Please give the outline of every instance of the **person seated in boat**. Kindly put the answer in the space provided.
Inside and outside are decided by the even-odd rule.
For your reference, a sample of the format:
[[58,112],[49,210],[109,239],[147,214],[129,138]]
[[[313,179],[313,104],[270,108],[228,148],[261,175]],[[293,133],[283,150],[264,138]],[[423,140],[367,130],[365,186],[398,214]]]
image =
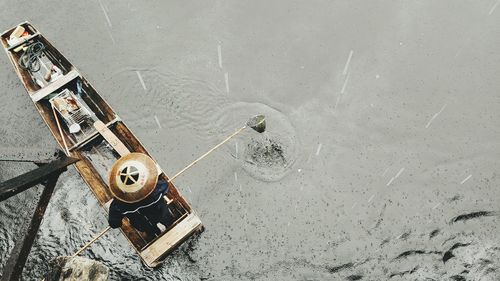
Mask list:
[[122,157],[114,164],[110,173],[109,183],[111,192],[114,197],[109,208],[109,225],[113,228],[117,228],[121,226],[123,217],[127,217],[134,228],[142,232],[146,232],[148,239],[152,239],[162,233],[156,224],[160,223],[168,228],[173,222],[173,218],[163,197],[168,191],[169,186],[167,182],[162,179],[159,180],[159,171],[154,161],[147,155],[140,153],[131,153]]

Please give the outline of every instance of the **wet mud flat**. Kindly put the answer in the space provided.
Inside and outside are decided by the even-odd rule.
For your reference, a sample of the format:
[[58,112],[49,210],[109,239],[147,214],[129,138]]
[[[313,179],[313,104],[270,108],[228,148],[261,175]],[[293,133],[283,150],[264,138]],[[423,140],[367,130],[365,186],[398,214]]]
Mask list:
[[[247,2],[182,3],[101,0],[93,2],[71,1],[46,1],[44,5],[28,2],[3,1],[0,5],[0,25],[5,29],[26,19],[31,21],[76,65],[127,124],[168,174],[174,174],[256,114],[267,115],[268,131],[260,136],[246,132],[175,181],[177,187],[198,212],[207,230],[179,247],[159,270],[146,270],[120,233],[110,232],[84,254],[109,266],[113,280],[499,280],[499,215],[500,197],[498,172],[500,151],[498,122],[500,115],[498,71],[500,11],[496,2],[419,1]],[[38,280],[53,257],[72,253],[106,225],[106,216],[72,167],[58,183],[24,273],[26,280]],[[0,114],[1,148],[19,151],[54,146],[54,141],[31,104],[5,56],[0,56],[0,86],[5,97]],[[10,252],[16,238],[16,226],[39,194],[34,190],[0,203],[0,253]],[[31,169],[1,162],[1,181]],[[0,267],[6,262],[6,254],[0,255]]]

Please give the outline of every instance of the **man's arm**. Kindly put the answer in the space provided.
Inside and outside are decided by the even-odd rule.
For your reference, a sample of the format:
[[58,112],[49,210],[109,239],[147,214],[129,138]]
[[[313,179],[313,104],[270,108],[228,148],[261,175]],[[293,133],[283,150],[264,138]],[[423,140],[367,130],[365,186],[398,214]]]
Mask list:
[[157,188],[159,192],[161,192],[162,195],[165,195],[168,191],[169,187],[169,183],[162,179],[160,179],[159,181],[158,179]]
[[122,224],[122,220],[124,216],[121,211],[120,211],[116,205],[114,199],[109,208],[109,214],[108,221],[109,225],[113,228],[117,228],[121,226]]

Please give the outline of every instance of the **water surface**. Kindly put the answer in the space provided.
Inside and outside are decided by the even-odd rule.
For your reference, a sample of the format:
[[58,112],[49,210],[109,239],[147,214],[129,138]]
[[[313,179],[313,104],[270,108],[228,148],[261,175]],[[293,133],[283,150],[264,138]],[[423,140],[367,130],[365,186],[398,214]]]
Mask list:
[[[3,1],[0,5],[0,24],[4,29],[28,19],[78,67],[135,133],[167,173],[172,175],[245,123],[250,116],[262,113],[268,116],[268,131],[260,136],[249,130],[176,180],[177,187],[198,212],[207,230],[172,254],[160,270],[146,270],[122,235],[113,230],[83,255],[101,261],[111,269],[114,280],[500,280],[499,191],[498,187],[500,102],[498,94],[500,12],[495,1],[215,1],[211,2],[103,1],[75,1]],[[71,253],[106,225],[105,214],[72,167],[59,182],[24,272],[26,280],[37,280],[52,257]],[[55,145],[4,55],[0,57],[0,81],[4,98],[0,129],[2,146],[11,149],[43,149]],[[1,267],[16,238],[16,226],[28,215],[28,202],[36,201],[38,188],[0,203]],[[2,181],[33,167],[0,163]]]

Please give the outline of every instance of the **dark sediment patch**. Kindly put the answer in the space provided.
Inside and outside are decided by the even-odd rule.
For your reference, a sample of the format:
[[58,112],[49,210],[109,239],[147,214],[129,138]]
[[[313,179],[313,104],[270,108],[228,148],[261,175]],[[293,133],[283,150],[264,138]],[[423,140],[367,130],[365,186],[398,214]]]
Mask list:
[[496,212],[486,211],[477,211],[479,212],[474,212],[466,214],[463,214],[453,218],[450,223],[454,223],[460,221],[466,221],[472,219],[488,216],[496,216],[497,214]]
[[[296,280],[296,274],[303,275],[304,278],[299,280],[318,280],[316,279],[311,279],[311,275],[320,274],[320,275],[327,274],[328,266],[321,264],[322,265],[311,263],[310,260],[293,258],[290,260],[285,260],[270,264],[256,271],[242,271],[238,268],[234,267],[228,267],[228,270],[234,278],[229,280]],[[221,279],[210,278],[205,279],[199,279],[202,280],[219,280]],[[295,276],[295,278],[285,278],[285,276]],[[276,278],[271,278],[272,276]]]
[[488,268],[485,270],[485,274],[483,275],[490,275],[488,274],[493,273],[497,272],[497,269],[493,268]]
[[195,263],[197,262],[196,258],[190,253],[194,252],[196,245],[198,242],[200,235],[201,234],[196,234],[184,244],[186,246],[181,247],[181,250],[184,254],[190,263]]
[[409,232],[405,232],[398,238],[404,240],[405,240],[410,236],[411,232],[412,231],[407,231]]
[[443,259],[443,263],[447,263],[445,262],[452,258],[455,257],[451,251],[447,251],[443,256],[442,261]]
[[346,277],[347,280],[352,281],[361,280],[363,277],[363,275],[350,275]]
[[61,219],[65,221],[66,222],[68,222],[70,219],[71,214],[68,208],[64,207],[61,207],[61,211],[60,213]]
[[380,246],[382,246],[390,242],[390,239],[388,238],[384,239],[380,244]]
[[384,219],[384,215],[387,205],[388,204],[384,204],[384,206],[382,208],[378,217],[379,217],[377,221],[373,227],[372,229],[375,229],[379,227],[383,221]]
[[443,253],[440,251],[434,251],[416,250],[408,250],[410,251],[406,251],[400,254],[395,258],[396,260],[399,259],[404,258],[415,255],[429,255],[433,254],[440,255]]
[[353,263],[350,262],[348,263],[337,266],[331,267],[327,267],[328,272],[331,273],[336,273],[345,269],[348,269],[353,267]]
[[453,250],[460,247],[465,247],[471,244],[472,243],[455,243],[449,250],[445,252],[442,259],[443,261],[443,263],[445,263],[450,259],[454,257]]
[[492,261],[488,259],[485,259],[481,258],[480,261],[481,266],[483,266],[483,267],[488,265],[493,263],[492,262]]
[[440,230],[438,229],[433,230],[429,235],[430,240],[431,239],[436,236],[440,233]]
[[468,280],[463,276],[459,275],[452,275],[454,276],[450,276],[450,280],[451,279],[455,281],[464,281]]
[[459,200],[463,198],[463,197],[459,195],[456,195],[454,196],[447,201],[452,202],[457,201]]

